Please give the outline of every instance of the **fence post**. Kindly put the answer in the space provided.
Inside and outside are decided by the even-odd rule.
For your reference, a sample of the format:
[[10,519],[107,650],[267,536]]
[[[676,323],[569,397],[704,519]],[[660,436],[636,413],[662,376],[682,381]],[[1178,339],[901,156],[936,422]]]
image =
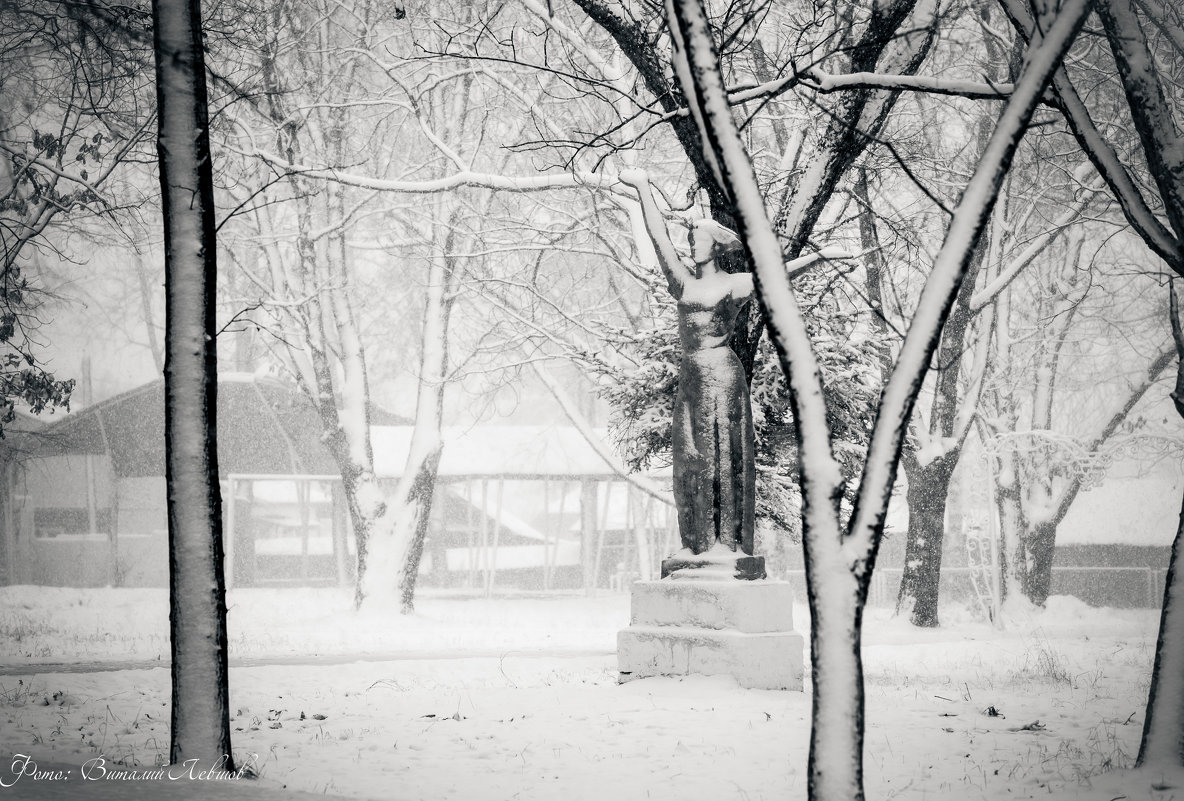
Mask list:
[[226,526],[223,533],[224,563],[223,567],[225,588],[228,592],[234,585],[235,531],[235,483],[236,479],[234,475],[227,475],[227,490],[225,499],[226,509]]

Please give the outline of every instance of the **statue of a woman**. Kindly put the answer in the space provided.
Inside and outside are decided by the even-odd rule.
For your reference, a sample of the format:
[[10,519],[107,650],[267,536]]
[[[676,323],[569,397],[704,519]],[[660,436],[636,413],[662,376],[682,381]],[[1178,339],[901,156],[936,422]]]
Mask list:
[[[755,487],[754,440],[750,398],[743,366],[729,345],[738,312],[754,291],[751,273],[727,274],[716,265],[716,257],[742,245],[734,233],[707,218],[693,223],[690,231],[691,263],[685,263],[674,248],[644,171],[628,170],[619,179],[638,190],[646,229],[677,305],[682,357],[673,412],[672,442],[674,495],[684,552],[663,563],[663,575],[681,567],[701,567],[716,561],[693,558],[711,551],[726,558],[725,548],[740,559],[753,554]],[[746,559],[747,566],[736,571],[748,578],[763,578],[763,560]]]

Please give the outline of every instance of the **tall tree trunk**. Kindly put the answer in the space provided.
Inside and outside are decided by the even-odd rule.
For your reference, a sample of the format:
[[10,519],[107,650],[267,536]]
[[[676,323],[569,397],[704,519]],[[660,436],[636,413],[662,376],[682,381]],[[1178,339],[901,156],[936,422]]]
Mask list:
[[[343,491],[355,535],[356,559],[355,607],[361,607],[364,597],[363,579],[367,569],[367,553],[371,532],[386,525],[381,519],[389,513],[389,502],[375,475],[371,430],[371,398],[367,358],[350,295],[351,271],[344,227],[347,213],[345,185],[338,184],[327,187],[326,200],[329,219],[337,222],[338,226],[327,238],[326,264],[332,277],[327,291],[331,316],[330,329],[335,333],[340,371],[339,392],[334,391],[333,381],[322,382],[321,394],[328,390],[335,404],[340,399],[340,412],[334,407],[326,428],[336,441],[334,456],[343,480]],[[335,163],[346,163],[345,143],[348,121],[342,108],[330,109],[327,137],[331,155]]]
[[937,627],[939,623],[938,611],[945,528],[945,514],[950,483],[958,460],[958,450],[923,465],[919,463],[914,453],[906,452],[902,458],[908,485],[906,496],[909,516],[904,568],[896,606],[897,614],[908,612],[911,624],[921,627]]
[[[1161,618],[1137,765],[1156,764],[1179,767],[1184,765],[1184,568],[1179,560],[1184,541],[1184,508],[1182,508],[1166,576]],[[1179,300],[1174,280],[1169,283],[1170,320],[1177,361],[1175,386],[1171,396],[1178,414],[1184,418],[1184,328],[1180,316]]]
[[399,580],[401,610],[405,615],[414,611],[414,598],[419,570],[429,527],[442,448],[438,446],[429,453],[416,473],[407,494],[406,503],[411,517],[408,521],[407,527],[411,534],[411,540]]
[[428,530],[442,448],[442,423],[444,395],[448,376],[449,348],[449,324],[453,302],[458,292],[462,269],[455,255],[457,225],[460,221],[459,212],[454,211],[448,224],[442,254],[432,260],[429,270],[423,329],[423,343],[414,432],[404,476],[399,489],[403,505],[405,536],[410,540],[399,578],[400,603],[404,614],[414,610],[414,594]]
[[[1006,204],[1001,203],[981,244],[975,249],[957,298],[943,329],[937,357],[936,378],[930,416],[928,436],[938,453],[924,456],[906,441],[903,463],[908,483],[906,498],[909,520],[902,577],[897,600],[896,613],[908,610],[912,624],[921,627],[937,627],[940,623],[938,613],[942,559],[946,532],[946,508],[951,480],[961,455],[962,445],[969,431],[970,412],[977,407],[979,383],[973,382],[964,399],[961,383],[963,356],[972,323],[976,315],[971,301],[993,239],[997,237],[997,222]],[[992,36],[985,36],[988,67],[1004,66],[998,78],[1014,80],[1016,75],[1007,75],[1005,55]],[[993,120],[989,109],[985,109],[976,126],[977,152],[982,154],[990,137]],[[989,330],[981,330],[979,336],[989,336]]]
[[232,770],[230,751],[227,642],[221,506],[216,447],[216,331],[215,320],[216,249],[212,170],[209,145],[207,101],[199,0],[153,0],[159,134],[158,142],[166,260],[166,307],[165,420],[170,572],[170,620],[172,667],[172,715],[170,757],[174,764],[193,759]]
[[994,502],[998,513],[999,529],[998,551],[999,555],[1000,601],[1004,602],[1015,593],[1022,594],[1022,583],[1018,580],[1021,570],[1015,563],[1022,557],[1021,536],[1027,525],[1019,487],[1014,475],[1014,457],[1006,453],[1000,455],[999,462],[1004,466],[994,483]]
[[1184,508],[1182,508],[1178,527],[1173,543],[1166,577],[1162,611],[1141,742],[1136,765],[1157,764],[1178,767],[1184,766],[1184,568],[1180,556],[1184,541]]
[[[275,292],[286,299],[303,296],[306,300],[292,309],[295,343],[287,348],[299,384],[319,413],[325,443],[342,477],[342,491],[356,544],[355,607],[360,607],[366,597],[367,574],[387,575],[387,583],[393,586],[398,562],[384,564],[372,571],[372,540],[385,540],[392,525],[391,497],[375,476],[369,426],[370,398],[365,354],[348,294],[350,274],[343,229],[346,211],[344,189],[338,184],[320,196],[308,178],[294,171],[287,178],[294,197],[297,222],[296,260],[278,258],[272,278]],[[266,91],[264,109],[275,126],[279,148],[293,164],[303,160],[303,138],[323,132],[331,157],[339,163],[345,161],[344,150],[348,119],[338,109],[329,114],[324,130],[315,128],[316,117],[301,115],[288,106],[292,92],[277,56],[284,48],[273,39],[264,50],[260,74]],[[320,46],[301,55],[317,63],[305,65],[308,70],[328,71],[323,55],[338,46],[348,47],[352,42],[332,42],[326,33]],[[301,24],[293,7],[277,5],[273,13],[273,24],[278,32]],[[337,75],[336,91],[347,94],[352,84],[351,73]],[[327,219],[334,227],[327,236],[318,236],[316,223]],[[388,556],[380,543],[379,561]]]
[[938,350],[935,388],[928,433],[939,453],[922,462],[922,454],[915,447],[906,445],[902,461],[908,484],[906,496],[909,518],[902,578],[896,608],[898,615],[907,609],[914,626],[935,627],[939,625],[938,608],[949,489],[972,418],[970,412],[977,406],[979,382],[975,381],[964,397],[960,384],[963,354],[974,313],[970,309],[970,299],[987,248],[980,246],[974,252],[956,302],[945,324]]

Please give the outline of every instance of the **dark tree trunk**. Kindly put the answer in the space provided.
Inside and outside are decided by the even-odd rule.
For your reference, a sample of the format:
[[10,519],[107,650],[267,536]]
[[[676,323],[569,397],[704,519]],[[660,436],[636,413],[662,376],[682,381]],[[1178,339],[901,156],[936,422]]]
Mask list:
[[[1156,221],[1144,228],[1136,225],[1146,242],[1179,272],[1184,250],[1179,244],[1184,235],[1184,143],[1173,124],[1171,110],[1134,5],[1117,0],[1099,5],[1098,11],[1118,67],[1147,162],[1177,239],[1165,248],[1160,244],[1163,238],[1152,233]],[[1180,605],[1184,595],[1184,579],[1179,560],[1184,528],[1184,508],[1172,547],[1143,732],[1137,765],[1158,764],[1177,767],[1184,766],[1184,609]],[[1169,284],[1170,318],[1177,368],[1176,382],[1172,397],[1178,414],[1184,417],[1184,326],[1181,322],[1179,301],[1174,282]],[[1087,146],[1092,158],[1097,158]]]
[[943,440],[957,439],[955,444],[947,446],[942,454],[924,465],[919,464],[916,452],[909,446],[902,451],[902,462],[908,481],[907,499],[909,520],[902,578],[897,601],[897,613],[910,608],[910,621],[919,626],[934,627],[939,626],[938,609],[942,557],[945,534],[945,513],[950,482],[961,453],[961,443],[967,432],[956,430],[961,393],[959,383],[962,355],[973,314],[968,307],[985,249],[982,245],[975,249],[959,294],[959,301],[950,312],[939,344],[936,386],[931,415],[930,434]]
[[1151,763],[1184,767],[1184,604],[1184,570],[1181,570],[1180,553],[1184,536],[1184,508],[1182,508],[1165,581],[1165,590],[1153,669],[1140,748],[1136,764],[1140,766]]
[[[1010,596],[1013,588],[1018,590],[1017,581],[1018,569],[1014,563],[1021,555],[1018,551],[1019,533],[1027,530],[1020,491],[1014,479],[1008,482],[1000,482],[996,485],[994,501],[998,512],[999,530],[998,552],[1000,561],[999,569],[1000,583],[1000,603],[1005,602]],[[1013,546],[1017,549],[1014,553]]]
[[1051,576],[1057,527],[1072,500],[1062,502],[1052,520],[1032,521],[1027,514],[1024,485],[1014,476],[1022,456],[1010,454],[1010,465],[1003,468],[1013,475],[1010,480],[998,484],[995,492],[1000,524],[1000,538],[999,547],[1001,586],[1001,601],[1006,601],[1014,589],[1037,606],[1044,606],[1051,591]]
[[1041,522],[1032,526],[1021,535],[1020,547],[1022,551],[1020,566],[1020,580],[1021,590],[1030,601],[1039,606],[1044,606],[1051,592],[1052,572],[1057,526],[1056,522]]
[[[964,401],[961,383],[962,362],[971,325],[977,313],[970,309],[971,301],[988,247],[985,234],[973,254],[955,304],[944,327],[937,356],[935,392],[931,410],[929,435],[942,441],[956,441],[937,458],[922,467],[907,442],[902,460],[908,480],[909,531],[907,535],[903,574],[897,604],[897,613],[911,606],[910,619],[916,626],[938,627],[938,606],[948,493],[952,477],[961,455],[962,443],[968,433],[969,423],[958,424],[959,407],[963,402],[977,404],[977,396]],[[992,69],[1002,66],[997,78],[1017,80],[1013,68],[1009,76],[1004,50],[987,36],[988,63]],[[994,119],[992,110],[978,119],[977,138],[980,149],[986,149]],[[1014,68],[1019,62],[1013,58],[1009,66]],[[981,331],[978,336],[989,336],[989,332]],[[984,10],[984,24],[989,20]]]
[[945,516],[949,486],[957,461],[956,453],[940,458],[923,466],[917,464],[915,456],[909,452],[902,460],[908,482],[907,499],[909,522],[906,538],[906,559],[897,601],[897,615],[908,609],[911,624],[921,627],[935,627],[939,625],[938,611],[940,583],[945,527]]
[[432,452],[424,461],[408,493],[407,503],[414,511],[415,518],[412,527],[412,538],[407,556],[403,566],[403,577],[400,583],[402,613],[408,614],[414,611],[414,597],[419,568],[421,563],[432,510],[439,464],[442,453],[442,447]]
[[[1184,508],[1182,508],[1165,580],[1165,588],[1156,650],[1137,765],[1153,763],[1178,767],[1184,766],[1184,605],[1184,574],[1179,559],[1184,537]],[[1170,285],[1170,319],[1177,358],[1177,372],[1175,386],[1171,396],[1178,414],[1184,418],[1184,327],[1181,323],[1179,303],[1174,281]]]
[[170,620],[172,667],[172,716],[170,758],[173,764],[195,759],[205,766],[233,770],[230,755],[226,617],[221,508],[216,449],[216,328],[215,323],[216,241],[204,63],[199,0],[153,0],[159,133],[158,144],[163,209],[166,268],[165,420],[170,572]]
[[398,580],[401,612],[408,615],[414,611],[414,595],[434,502],[434,493],[443,446],[441,439],[444,394],[447,383],[449,360],[449,326],[453,302],[459,293],[459,287],[464,271],[455,254],[456,247],[457,215],[454,211],[443,246],[445,260],[430,267],[423,326],[423,350],[416,415],[416,429],[412,437],[412,454],[418,453],[416,444],[422,436],[433,443],[430,448],[414,467],[415,475],[402,500],[411,519],[406,523],[410,540]]

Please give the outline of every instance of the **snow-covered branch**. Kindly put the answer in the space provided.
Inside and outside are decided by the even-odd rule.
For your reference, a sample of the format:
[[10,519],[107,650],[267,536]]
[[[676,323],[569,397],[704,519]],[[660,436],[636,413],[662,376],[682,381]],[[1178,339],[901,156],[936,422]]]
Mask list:
[[[830,93],[842,90],[866,89],[896,91],[908,91],[951,96],[957,96],[980,100],[1006,100],[1015,89],[1011,83],[994,83],[911,75],[901,75],[867,72],[843,74],[832,74],[813,67],[802,74],[801,85],[823,93]],[[764,94],[780,90],[773,83],[768,85],[747,90],[746,94]],[[1042,102],[1049,103],[1046,98]]]
[[607,82],[613,85],[625,95],[631,94],[626,86],[621,83],[625,77],[621,70],[613,68],[596,47],[592,46],[591,40],[583,33],[564,23],[553,14],[550,0],[544,3],[537,0],[519,0],[520,5],[526,10],[544,23],[552,30],[570,47],[597,69]]
[[1174,20],[1161,0],[1136,0],[1148,21],[1155,25],[1178,52],[1179,54],[1184,55],[1184,29],[1179,22],[1179,9]]
[[459,171],[440,178],[419,180],[383,179],[331,167],[319,167],[298,163],[291,163],[279,155],[262,151],[240,151],[241,155],[258,158],[276,169],[310,178],[329,181],[359,188],[385,192],[409,194],[426,194],[449,191],[465,187],[471,187],[510,192],[537,192],[561,189],[596,189],[629,197],[614,176],[603,173],[581,172],[565,172],[543,173],[527,176],[512,176],[468,170]]

